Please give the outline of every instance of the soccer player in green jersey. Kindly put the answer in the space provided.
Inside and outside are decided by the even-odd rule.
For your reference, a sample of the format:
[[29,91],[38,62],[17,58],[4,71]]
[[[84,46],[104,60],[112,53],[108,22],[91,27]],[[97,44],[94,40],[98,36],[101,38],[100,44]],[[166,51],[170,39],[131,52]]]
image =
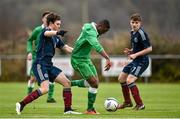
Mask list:
[[104,34],[105,33],[110,29],[110,25],[108,20],[102,20],[97,24],[93,22],[91,23],[86,23],[82,28],[81,33],[79,37],[76,41],[74,45],[74,47],[71,58],[71,63],[75,71],[76,71],[81,75],[83,79],[79,80],[74,80],[71,82],[71,86],[85,87],[89,88],[88,93],[88,103],[87,112],[86,110],[85,114],[97,114],[99,113],[95,111],[94,105],[96,98],[99,81],[96,69],[92,62],[90,58],[90,53],[92,49],[94,49],[106,59],[106,63],[105,70],[109,70],[111,66],[111,63],[109,57],[98,40],[100,35]]
[[[50,11],[45,11],[42,15],[42,23],[44,23],[40,26],[37,26],[33,31],[31,35],[28,39],[27,44],[27,54],[28,52],[27,58],[28,60],[32,60],[33,63],[36,57],[36,54],[37,48],[39,41],[39,36],[42,31],[43,28],[47,26],[46,23],[46,18],[50,13]],[[54,90],[54,82],[49,82],[49,89],[47,101],[49,103],[56,103],[55,99],[53,98]],[[29,95],[32,91],[34,87],[35,79],[35,77],[31,68],[30,73],[30,79],[28,81],[28,93]]]

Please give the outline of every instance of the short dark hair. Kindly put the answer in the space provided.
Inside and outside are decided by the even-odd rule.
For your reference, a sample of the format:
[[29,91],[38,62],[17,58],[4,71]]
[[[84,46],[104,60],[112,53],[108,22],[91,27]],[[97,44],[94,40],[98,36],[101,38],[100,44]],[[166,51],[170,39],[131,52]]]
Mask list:
[[46,11],[42,14],[42,18],[46,15],[52,13],[50,11]]
[[105,19],[101,21],[100,20],[99,24],[103,25],[107,28],[110,29],[110,22],[106,19]]
[[61,20],[59,15],[58,15],[55,13],[50,13],[47,17],[47,25],[49,25],[51,21],[53,23],[57,20]]
[[137,21],[142,21],[142,19],[139,13],[135,13],[131,15],[130,20]]

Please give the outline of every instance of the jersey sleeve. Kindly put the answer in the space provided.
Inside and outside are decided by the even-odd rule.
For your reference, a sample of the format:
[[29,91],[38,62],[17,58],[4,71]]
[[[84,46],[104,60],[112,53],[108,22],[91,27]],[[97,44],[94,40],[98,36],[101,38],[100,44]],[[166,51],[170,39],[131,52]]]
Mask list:
[[144,48],[147,48],[151,46],[149,37],[148,36],[145,32],[141,31],[139,32],[140,34],[140,36],[142,40],[141,41],[144,46]]
[[83,31],[86,35],[86,40],[91,44],[89,45],[93,45],[92,46],[97,52],[101,52],[103,49],[102,45],[100,44],[97,38],[97,33],[96,32],[91,26],[87,25],[88,26],[85,25],[83,29]]
[[93,36],[89,35],[87,38],[88,41],[93,47],[97,52],[102,52],[103,51],[103,47],[102,46],[97,39],[97,36]]
[[27,43],[27,50],[28,54],[30,51],[32,54],[33,48],[33,41],[36,40],[38,34],[38,30],[36,29],[34,29],[30,37],[28,38]]
[[61,38],[56,37],[57,42],[56,46],[57,48],[61,48],[65,46],[64,42],[60,39]]

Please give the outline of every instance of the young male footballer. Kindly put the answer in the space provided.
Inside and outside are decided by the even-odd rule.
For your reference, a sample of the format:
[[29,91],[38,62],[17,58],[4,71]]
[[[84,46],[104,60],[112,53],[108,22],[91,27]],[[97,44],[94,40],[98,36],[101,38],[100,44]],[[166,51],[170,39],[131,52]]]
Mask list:
[[[36,57],[37,48],[39,43],[40,38],[39,38],[41,31],[42,33],[43,27],[44,29],[47,25],[46,24],[46,19],[47,15],[51,13],[50,11],[45,11],[42,15],[42,25],[38,26],[35,28],[30,36],[27,41],[27,51],[28,55],[27,56],[27,60],[31,61],[32,59],[32,63],[33,63]],[[36,80],[32,70],[32,69],[31,67],[30,74],[30,79],[28,80],[28,84],[27,88],[28,88],[27,94],[29,94],[33,91],[34,85]],[[49,89],[47,101],[49,103],[54,103],[56,102],[54,98],[53,99],[54,89],[54,84],[53,82],[49,82]]]
[[134,108],[132,109],[137,110],[141,110],[145,109],[145,106],[140,96],[139,90],[135,82],[138,78],[147,68],[149,64],[148,52],[149,54],[152,50],[152,47],[149,41],[148,35],[145,33],[141,26],[142,24],[142,19],[141,17],[137,12],[130,17],[131,35],[131,40],[130,38],[131,44],[131,48],[126,48],[125,47],[124,52],[128,57],[128,58],[132,60],[132,62],[131,62],[124,67],[118,79],[121,85],[124,99],[125,100],[123,104],[118,106],[119,109],[122,109],[127,107],[131,107],[133,106],[132,102],[130,98],[130,91],[132,95],[136,104]]
[[71,81],[71,85],[74,86],[90,88],[88,90],[88,102],[87,109],[85,113],[86,114],[97,114],[99,113],[95,111],[94,105],[96,98],[98,89],[99,81],[96,69],[91,60],[90,55],[92,49],[94,49],[101,55],[106,59],[106,63],[105,70],[109,70],[111,66],[110,58],[109,57],[98,40],[99,40],[99,36],[105,33],[110,29],[110,25],[108,20],[103,20],[98,23],[97,24],[93,22],[91,23],[87,23],[82,27],[81,32],[78,39],[76,41],[74,45],[74,48],[72,52],[71,59],[71,63],[74,69],[81,75],[83,79],[81,80],[75,80]]
[[69,46],[64,44],[60,38],[56,35],[62,35],[62,36],[67,32],[63,31],[64,32],[60,31],[61,22],[60,17],[60,16],[54,13],[50,13],[47,17],[47,27],[43,29],[40,35],[40,39],[37,51],[36,59],[35,60],[32,67],[34,75],[35,75],[36,79],[40,85],[40,88],[39,88],[31,93],[27,96],[21,101],[16,103],[16,110],[17,114],[21,114],[21,113],[25,106],[48,92],[49,88],[49,81],[56,82],[62,85],[63,86],[63,90],[64,110],[64,114],[82,114],[78,112],[76,112],[71,108],[72,102],[71,83],[62,71],[62,70],[54,66],[53,67],[52,59],[55,53],[55,48],[60,48],[70,53],[72,52],[73,48]]

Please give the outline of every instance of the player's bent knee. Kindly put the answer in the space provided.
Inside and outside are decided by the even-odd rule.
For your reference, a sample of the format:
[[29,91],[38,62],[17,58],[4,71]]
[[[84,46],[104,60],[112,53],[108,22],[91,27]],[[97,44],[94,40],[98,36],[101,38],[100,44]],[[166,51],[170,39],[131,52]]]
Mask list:
[[47,87],[45,88],[40,88],[40,90],[42,94],[46,94],[49,90],[49,88]]
[[125,73],[121,73],[118,78],[118,80],[121,84],[122,83],[126,82],[127,78],[127,75]]
[[42,94],[46,94],[49,90],[49,82],[47,81],[45,81],[42,83],[41,84],[40,90]]
[[93,82],[89,85],[94,88],[98,88],[98,82],[96,81]]
[[97,88],[98,88],[98,85],[96,84],[95,84],[90,87]]
[[137,77],[133,76],[129,76],[131,77],[128,77],[126,81],[128,83],[126,84],[131,84],[131,83],[136,81]]
[[119,78],[118,76],[118,80],[121,84],[122,83],[126,82],[126,79],[120,76]]
[[135,80],[132,78],[128,78],[126,82],[128,84],[130,84],[134,82]]
[[127,80],[126,83],[128,84],[130,84],[134,81],[130,80]]
[[69,88],[71,87],[71,82],[69,81],[64,82],[62,85],[64,86],[62,87]]
[[125,83],[127,81],[123,79],[119,79],[117,80],[121,83]]
[[95,88],[99,88],[98,87],[99,82],[98,79],[97,79],[93,77],[91,77],[91,78],[87,80],[87,81],[91,87]]

